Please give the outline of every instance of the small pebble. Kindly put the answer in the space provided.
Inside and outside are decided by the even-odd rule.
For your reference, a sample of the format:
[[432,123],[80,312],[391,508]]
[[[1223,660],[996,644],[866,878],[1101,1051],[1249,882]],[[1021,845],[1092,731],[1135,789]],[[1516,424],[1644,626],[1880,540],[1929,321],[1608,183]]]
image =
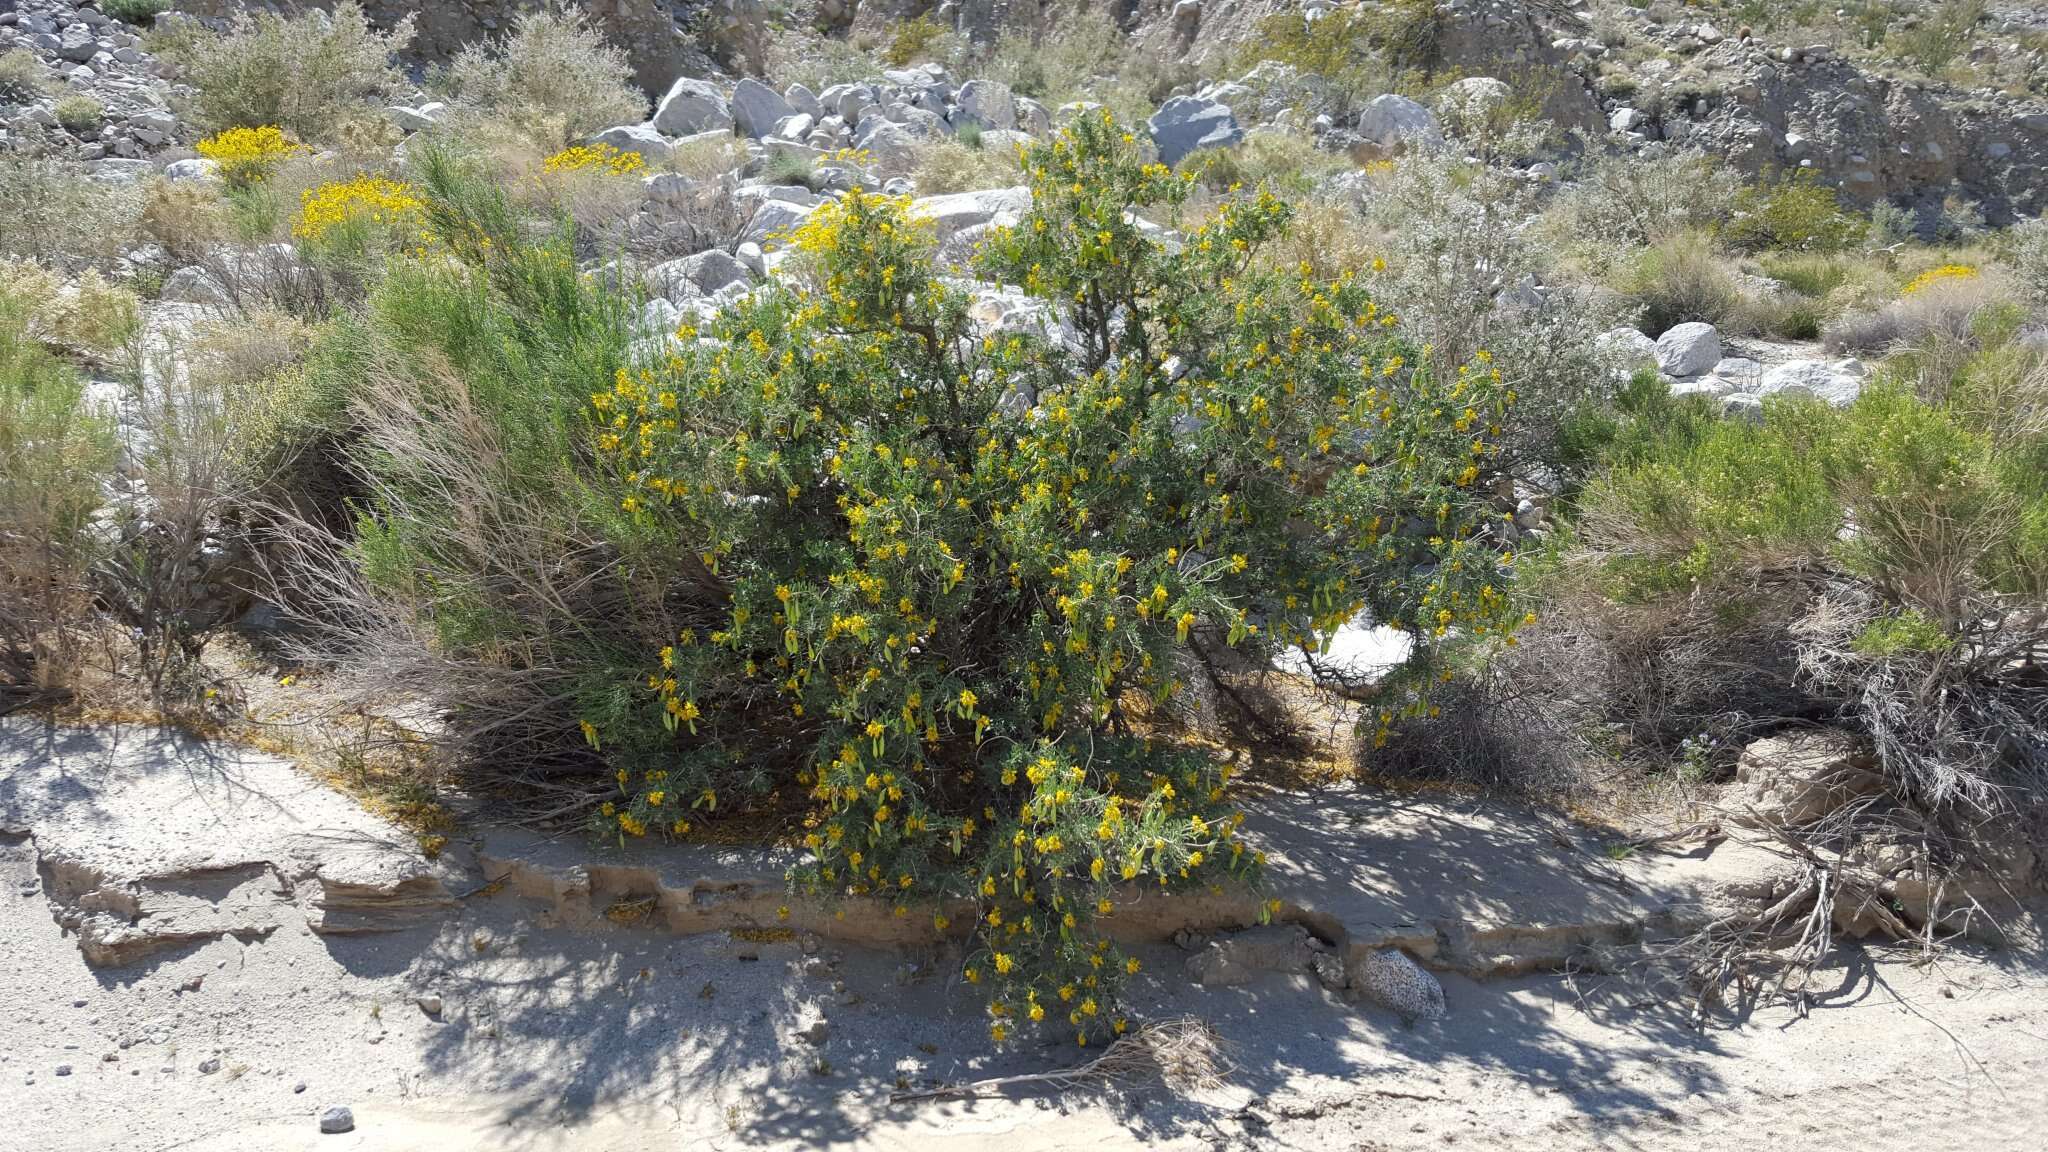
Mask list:
[[219,1057],[210,1057],[200,1062],[198,1066],[199,1073],[203,1075],[210,1074],[218,1071],[221,1065]]
[[293,1090],[294,1094],[303,1094],[307,1088],[306,1082],[299,1082],[294,1085]]
[[84,999],[75,999],[71,1005],[75,1008],[83,1008],[87,1006],[88,1001]]
[[345,1106],[336,1106],[324,1110],[319,1117],[319,1128],[322,1133],[335,1134],[350,1132],[353,1128],[354,1123],[351,1109]]
[[67,1064],[61,1064],[55,1067],[54,1074],[60,1077],[67,1077],[71,1075],[73,1070],[71,1065]]

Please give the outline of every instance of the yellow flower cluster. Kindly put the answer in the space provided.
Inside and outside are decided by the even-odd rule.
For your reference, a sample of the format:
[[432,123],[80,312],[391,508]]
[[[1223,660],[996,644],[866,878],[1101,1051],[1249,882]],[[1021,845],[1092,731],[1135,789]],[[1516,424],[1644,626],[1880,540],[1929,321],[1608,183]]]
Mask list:
[[590,171],[617,176],[637,174],[645,170],[645,159],[639,152],[624,151],[605,143],[569,147],[546,158],[543,163],[543,171],[549,175]]
[[411,186],[380,177],[360,175],[350,180],[326,184],[303,193],[300,215],[292,234],[300,240],[318,242],[327,238],[339,228],[355,225],[368,225],[380,228],[417,230],[424,220],[425,204]]
[[1934,286],[1976,279],[1980,276],[1979,270],[1972,265],[1951,265],[1940,266],[1921,273],[1905,286],[1904,294],[1910,296]]
[[247,188],[263,181],[287,158],[308,151],[303,146],[292,141],[276,126],[231,128],[199,141],[194,148],[202,157],[214,161],[223,180],[232,188]]

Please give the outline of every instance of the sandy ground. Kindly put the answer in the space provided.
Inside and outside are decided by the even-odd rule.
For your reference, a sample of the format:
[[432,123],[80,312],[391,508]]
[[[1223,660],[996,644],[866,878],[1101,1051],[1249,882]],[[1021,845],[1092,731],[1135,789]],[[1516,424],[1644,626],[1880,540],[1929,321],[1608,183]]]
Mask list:
[[[1306,978],[1272,975],[1235,989],[1193,986],[1170,944],[1148,949],[1134,995],[1143,1016],[1199,1015],[1227,1037],[1237,1069],[1229,1087],[1191,1099],[1149,1089],[889,1104],[897,1083],[960,1080],[1075,1063],[1070,1045],[990,1053],[978,1002],[944,958],[713,934],[677,938],[640,927],[544,928],[533,904],[506,892],[478,893],[404,931],[348,937],[313,932],[302,903],[278,902],[269,931],[178,945],[122,968],[91,968],[59,923],[33,826],[0,842],[0,1150],[295,1149],[878,1149],[1255,1148],[1260,1149],[1567,1148],[2038,1149],[2048,1128],[2048,961],[2038,955],[1953,951],[1938,965],[1915,967],[1905,953],[1845,948],[1816,1009],[1803,1020],[1774,1009],[1698,1034],[1663,1007],[1634,1008],[1597,982],[1544,974],[1480,983],[1445,975],[1449,1018],[1408,1028],[1390,1014],[1345,1003]],[[354,1132],[320,1135],[317,1114],[336,1103],[353,1108]],[[27,762],[0,757],[0,801],[32,775]],[[821,1044],[798,1033],[815,1014],[829,1021]],[[420,997],[439,997],[439,1016],[421,1010]],[[459,859],[449,889],[465,892]]]

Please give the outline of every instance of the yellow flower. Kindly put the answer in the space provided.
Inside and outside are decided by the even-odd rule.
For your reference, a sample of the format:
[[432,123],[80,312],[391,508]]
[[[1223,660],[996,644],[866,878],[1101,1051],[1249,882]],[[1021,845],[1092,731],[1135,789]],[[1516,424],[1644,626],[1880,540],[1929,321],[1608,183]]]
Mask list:
[[263,181],[285,160],[308,150],[286,138],[277,126],[232,128],[197,142],[195,149],[201,156],[214,161],[222,180],[232,188],[247,188]]
[[543,172],[548,174],[569,173],[593,170],[609,175],[629,175],[642,171],[645,166],[644,156],[636,152],[625,152],[605,143],[573,146],[546,158],[543,163]]
[[359,224],[373,225],[394,233],[408,231],[417,232],[424,223],[425,204],[410,186],[379,177],[358,176],[348,181],[326,184],[303,193],[299,220],[294,226],[292,235],[301,240],[318,242],[340,227]]
[[1014,967],[1014,959],[1007,953],[995,953],[993,958],[994,966],[999,974],[1008,974]]
[[1125,968],[1128,974],[1135,974],[1141,969],[1141,964],[1138,958],[1134,956],[1127,959],[1125,963]]

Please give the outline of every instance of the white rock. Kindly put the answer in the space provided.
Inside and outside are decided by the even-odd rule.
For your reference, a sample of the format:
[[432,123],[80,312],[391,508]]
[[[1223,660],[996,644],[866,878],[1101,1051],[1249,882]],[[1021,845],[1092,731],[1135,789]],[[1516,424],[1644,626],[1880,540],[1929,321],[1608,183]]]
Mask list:
[[917,199],[910,204],[909,213],[912,218],[931,222],[935,238],[941,244],[961,230],[972,226],[992,223],[1014,225],[1031,208],[1032,198],[1028,187],[1018,186],[1009,188],[958,193]]
[[807,87],[801,84],[792,84],[784,92],[784,98],[789,105],[798,112],[810,115],[815,119],[822,119],[825,115],[824,107],[818,96],[814,95]]
[[1859,378],[1838,372],[1830,364],[1813,360],[1797,360],[1778,365],[1765,372],[1756,390],[1762,396],[1792,394],[1816,397],[1835,407],[1847,406],[1860,395],[1863,385]]
[[1007,85],[994,80],[973,80],[962,86],[958,94],[957,108],[953,115],[953,123],[957,126],[971,123],[985,129],[1015,129],[1018,125],[1016,101],[1013,93]]
[[199,181],[215,181],[219,179],[217,162],[207,158],[193,158],[175,161],[165,166],[163,174],[166,180],[172,182]]
[[1394,94],[1384,94],[1371,100],[1360,113],[1356,125],[1357,132],[1368,141],[1386,149],[1407,145],[1433,146],[1442,142],[1442,131],[1436,117],[1426,108],[1413,100]]
[[1648,120],[1641,111],[1632,107],[1623,107],[1616,110],[1609,118],[1610,129],[1615,132],[1629,132],[1638,130]]
[[1230,147],[1243,139],[1243,133],[1228,105],[1191,96],[1170,98],[1146,123],[1158,150],[1161,162],[1172,166],[1197,149]]
[[640,155],[647,166],[658,167],[669,163],[673,150],[673,144],[651,124],[617,125],[593,134],[588,143],[608,145],[622,153],[634,153]]
[[772,246],[780,249],[787,241],[787,236],[800,226],[814,209],[810,206],[796,204],[785,200],[764,199],[759,204],[740,236],[740,240],[757,242],[766,249]]
[[686,77],[677,79],[660,101],[651,124],[665,136],[687,136],[720,129],[731,131],[734,121],[730,103],[719,89],[708,81]]
[[1674,377],[1692,377],[1710,372],[1721,360],[1721,346],[1718,332],[1713,325],[1700,322],[1691,322],[1676,326],[1659,337],[1655,346],[1655,354],[1659,370]]
[[750,76],[741,79],[735,87],[731,99],[734,126],[743,135],[757,139],[770,135],[778,123],[794,113],[790,105],[778,92]]
[[1634,327],[1619,327],[1595,336],[1594,344],[1597,349],[1630,366],[1637,366],[1656,360],[1656,342]]

